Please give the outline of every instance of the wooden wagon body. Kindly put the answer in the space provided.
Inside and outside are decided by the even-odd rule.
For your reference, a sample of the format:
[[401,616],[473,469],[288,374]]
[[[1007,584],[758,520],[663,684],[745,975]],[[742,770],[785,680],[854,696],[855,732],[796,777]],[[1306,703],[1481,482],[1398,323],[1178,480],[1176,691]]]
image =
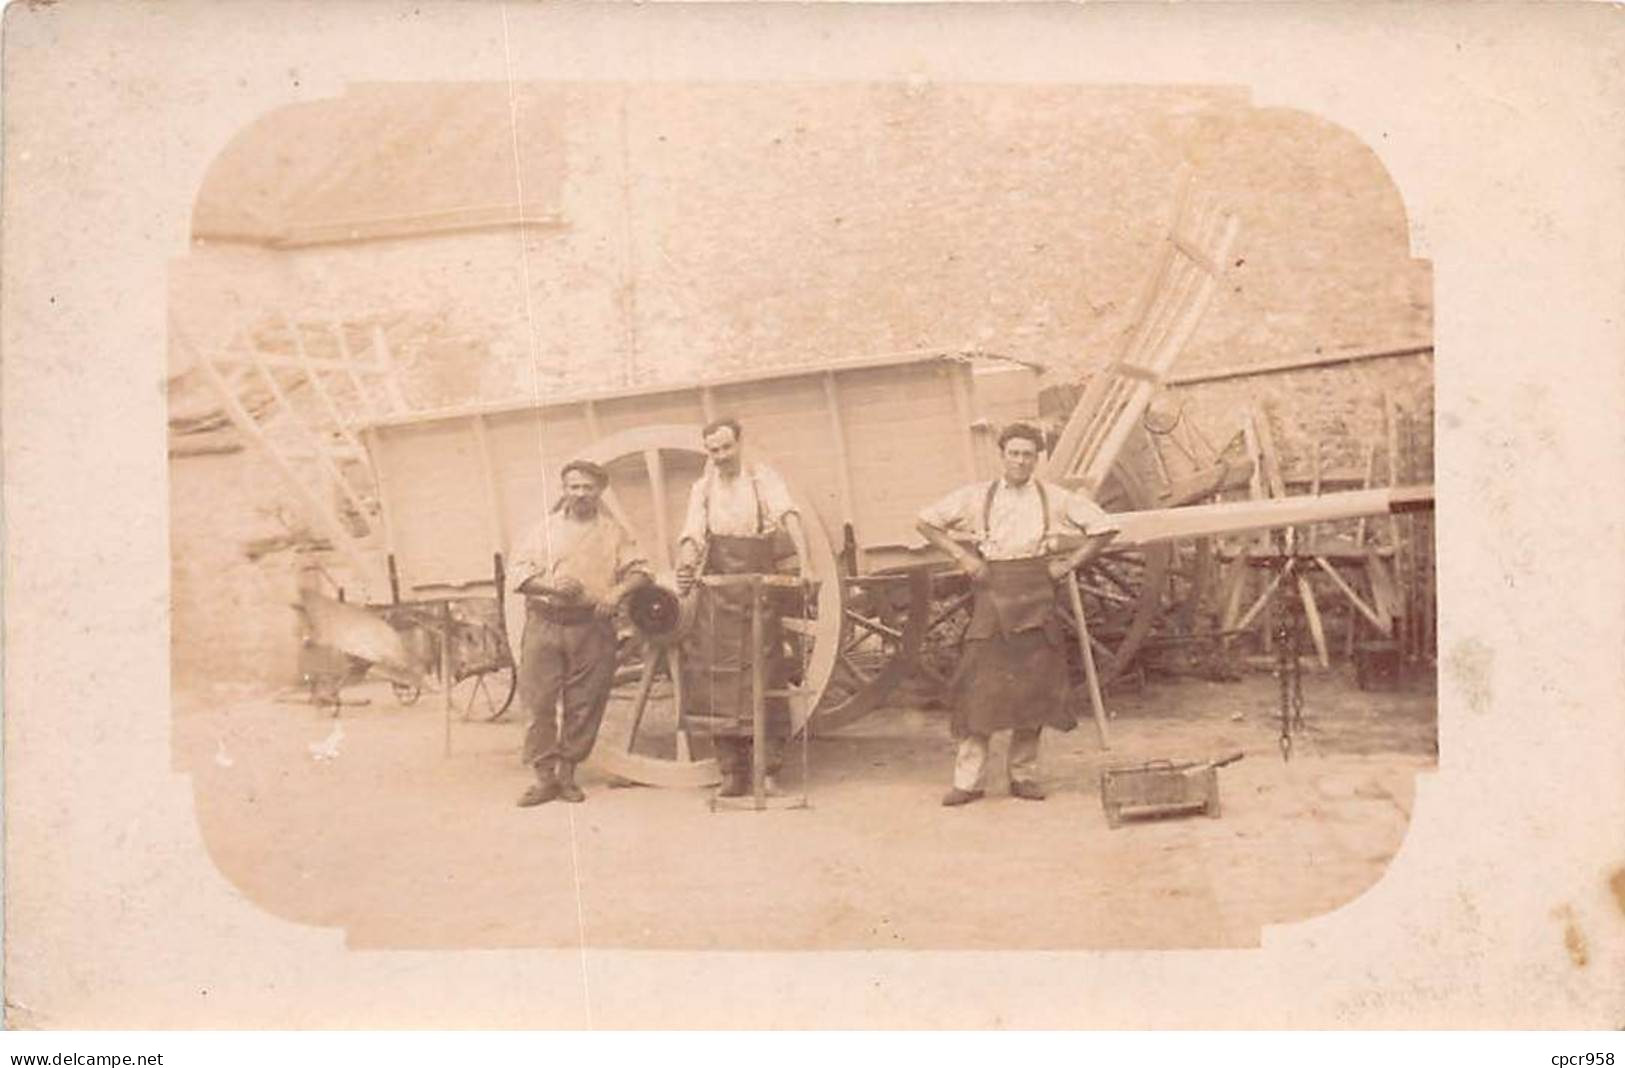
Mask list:
[[[1037,416],[1038,367],[1018,361],[979,354],[932,353],[843,362],[684,384],[666,384],[415,413],[371,422],[362,433],[378,480],[384,547],[394,560],[400,594],[490,581],[493,553],[510,554],[556,500],[560,465],[619,434],[652,427],[692,427],[724,414],[742,421],[747,453],[768,460],[811,508],[808,517],[837,551],[850,544],[855,570],[868,574],[909,562],[920,542],[913,523],[921,507],[966,481],[997,473],[996,427]],[[689,485],[699,473],[700,459],[655,446],[663,454],[657,466],[638,454],[613,468],[615,499],[652,560],[668,563]],[[657,479],[681,484],[652,486]]]

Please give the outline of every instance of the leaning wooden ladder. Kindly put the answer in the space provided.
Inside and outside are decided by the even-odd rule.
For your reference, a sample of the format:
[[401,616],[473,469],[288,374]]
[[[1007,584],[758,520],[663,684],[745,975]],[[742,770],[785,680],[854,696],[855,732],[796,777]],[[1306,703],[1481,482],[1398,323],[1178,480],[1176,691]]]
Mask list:
[[1092,377],[1045,465],[1043,476],[1095,495],[1100,490],[1135,426],[1201,320],[1226,267],[1239,230],[1237,217],[1206,198],[1194,196],[1188,174],[1182,179],[1177,211],[1116,361]]
[[[380,534],[377,479],[357,429],[361,421],[407,411],[397,367],[381,324],[298,323],[282,315],[277,322],[286,350],[272,351],[246,332],[214,351],[194,343],[172,323],[178,341],[192,349],[199,371],[220,398],[223,409],[239,432],[265,455],[298,499],[313,529],[326,539],[353,571],[364,598],[377,579],[375,556]],[[356,333],[364,337],[364,350],[358,353],[351,341]]]

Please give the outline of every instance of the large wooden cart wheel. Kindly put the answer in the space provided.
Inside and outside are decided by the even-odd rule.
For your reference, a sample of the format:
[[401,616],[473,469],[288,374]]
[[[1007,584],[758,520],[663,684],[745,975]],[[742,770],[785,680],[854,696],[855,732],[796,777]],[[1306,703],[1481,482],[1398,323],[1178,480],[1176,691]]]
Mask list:
[[[623,631],[615,684],[591,761],[600,769],[631,782],[668,787],[708,786],[721,780],[708,738],[687,730],[677,715],[682,701],[682,652],[675,646],[647,641],[635,632]],[[628,430],[603,439],[577,454],[604,466],[612,478],[604,505],[635,537],[663,585],[673,586],[676,542],[692,484],[702,474],[706,460],[699,426],[652,426]],[[810,560],[802,562],[803,574],[812,581],[814,593],[799,616],[789,612],[784,620],[786,651],[800,665],[790,706],[793,730],[802,731],[834,672],[839,652],[842,590],[830,542],[814,510],[794,486],[787,487],[802,518]],[[748,457],[782,470],[747,442]]]
[[926,564],[895,572],[842,578],[842,623],[834,669],[813,717],[813,728],[821,733],[839,729],[873,712],[914,668],[922,650],[930,605],[931,576]]

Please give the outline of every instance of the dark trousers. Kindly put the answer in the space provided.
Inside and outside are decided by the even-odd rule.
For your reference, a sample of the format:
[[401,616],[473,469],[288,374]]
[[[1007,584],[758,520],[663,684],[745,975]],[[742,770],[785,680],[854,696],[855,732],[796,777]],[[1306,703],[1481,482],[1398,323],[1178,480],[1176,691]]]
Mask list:
[[609,619],[570,624],[548,621],[533,610],[528,616],[523,636],[518,698],[530,719],[522,753],[526,765],[545,768],[557,759],[578,765],[591,753],[604,713],[614,679],[616,646],[614,626]]

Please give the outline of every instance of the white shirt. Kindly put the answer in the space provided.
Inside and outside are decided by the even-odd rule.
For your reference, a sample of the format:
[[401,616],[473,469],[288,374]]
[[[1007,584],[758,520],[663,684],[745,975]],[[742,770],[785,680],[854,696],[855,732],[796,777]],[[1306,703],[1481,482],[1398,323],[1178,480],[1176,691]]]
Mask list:
[[613,587],[633,571],[649,572],[648,565],[641,557],[632,538],[602,507],[591,520],[577,520],[562,511],[552,512],[539,523],[519,547],[508,568],[517,585],[537,574],[546,579],[574,578],[580,582],[586,594],[595,601],[605,600]]
[[990,509],[987,502],[989,482],[975,482],[958,488],[921,511],[919,520],[946,532],[971,536],[985,560],[1008,560],[1046,555],[1055,548],[1045,536],[1046,523],[1041,501],[1047,498],[1050,516],[1047,526],[1050,535],[1065,534],[1097,535],[1118,529],[1110,516],[1086,496],[1045,481],[1041,498],[1035,477],[1018,487],[1001,478],[996,485]]
[[744,462],[737,476],[728,479],[709,461],[704,472],[691,489],[686,515],[679,539],[701,546],[709,534],[728,536],[757,536],[775,533],[783,527],[785,516],[796,510],[785,483],[773,469],[763,464]]

